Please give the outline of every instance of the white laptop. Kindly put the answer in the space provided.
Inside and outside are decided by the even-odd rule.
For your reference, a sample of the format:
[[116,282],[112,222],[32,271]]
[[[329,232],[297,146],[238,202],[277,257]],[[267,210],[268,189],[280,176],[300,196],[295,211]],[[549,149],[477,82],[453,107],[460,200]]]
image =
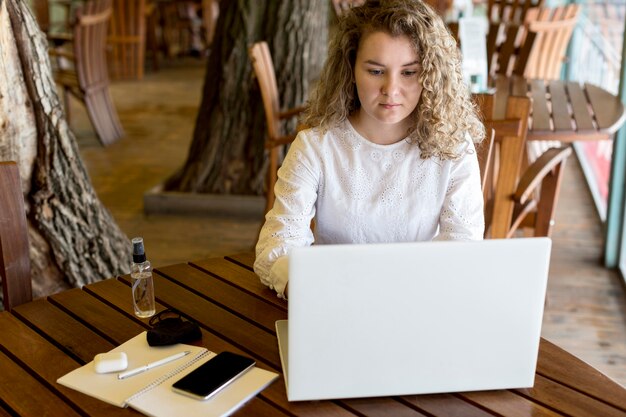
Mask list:
[[532,387],[534,380],[547,281],[551,243],[549,238],[520,238],[474,242],[428,242],[360,245],[320,245],[294,250],[289,259],[289,320],[276,322],[280,353],[289,401],[419,394]]

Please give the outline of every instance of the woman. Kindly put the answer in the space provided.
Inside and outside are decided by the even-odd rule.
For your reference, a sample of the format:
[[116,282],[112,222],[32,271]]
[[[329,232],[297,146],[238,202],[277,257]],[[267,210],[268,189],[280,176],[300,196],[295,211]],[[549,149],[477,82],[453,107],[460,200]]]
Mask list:
[[[314,128],[301,131],[291,146],[278,175],[275,204],[268,213],[257,244],[254,269],[264,283],[284,297],[288,283],[287,256],[292,248],[311,244],[368,243],[440,240],[481,240],[484,230],[482,193],[480,187],[480,176],[474,143],[483,139],[484,129],[476,114],[461,72],[461,64],[457,46],[437,14],[420,0],[375,0],[350,10],[341,18],[317,87],[312,96],[303,123]],[[315,217],[315,234],[309,227]]]

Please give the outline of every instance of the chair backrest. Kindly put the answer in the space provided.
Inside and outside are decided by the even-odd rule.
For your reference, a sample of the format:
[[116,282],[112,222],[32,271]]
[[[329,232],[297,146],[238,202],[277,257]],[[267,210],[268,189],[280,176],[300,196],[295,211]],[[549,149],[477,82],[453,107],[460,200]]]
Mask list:
[[76,20],[73,27],[73,41],[76,72],[82,89],[87,89],[94,87],[100,87],[109,83],[106,54],[108,25],[112,10],[111,0],[92,0],[86,2],[76,12]]
[[295,117],[305,109],[301,107],[280,112],[279,96],[273,62],[267,43],[263,41],[252,44],[248,51],[259,86],[266,118],[267,130],[267,137],[265,146],[269,152],[269,165],[267,173],[266,190],[266,203],[265,212],[269,211],[273,205],[275,197],[274,192],[274,186],[277,180],[277,173],[279,165],[279,149],[292,142],[296,136],[295,132],[283,135],[281,121]]
[[278,92],[273,63],[267,42],[262,41],[253,44],[249,49],[249,54],[261,93],[265,115],[268,135],[267,134],[266,147],[269,152],[269,164],[266,179],[266,199],[265,214],[269,211],[273,205],[275,199],[274,188],[277,178],[277,173],[279,165],[278,159],[279,159],[277,139],[281,137],[280,116],[279,118],[280,109]]
[[567,46],[577,22],[580,6],[576,4],[551,8],[540,8],[536,7],[526,10],[523,21],[490,21],[487,39],[487,50],[489,74],[518,75],[526,77],[547,80],[560,78],[561,68],[565,58]]
[[0,162],[0,276],[2,283],[4,309],[9,310],[18,305],[32,300],[32,288],[30,272],[29,245],[23,195],[18,167],[15,162]]
[[493,22],[515,22],[520,23],[524,21],[527,12],[530,8],[542,6],[543,0],[489,0],[487,6],[487,15],[489,20]]
[[508,236],[512,222],[515,203],[512,197],[517,188],[524,159],[526,139],[531,106],[529,97],[508,96],[504,120],[494,120],[495,105],[491,96],[478,94],[475,98],[481,112],[487,132],[494,131],[493,149],[489,153],[488,164],[484,171],[488,174],[483,177],[484,181],[483,193],[486,201],[485,208],[485,236],[493,238],[504,238]]
[[527,11],[525,21],[529,31],[535,34],[533,45],[524,73],[525,78],[534,78],[547,80],[560,79],[561,68],[566,56],[566,50],[574,29],[577,23],[581,5],[575,4],[570,4],[553,8],[534,8]]
[[111,18],[109,22],[108,42],[110,51],[108,62],[109,74],[112,79],[142,79],[144,74],[146,39],[146,0],[113,0]]
[[264,40],[253,44],[249,49],[249,54],[257,81],[259,85],[264,107],[269,138],[270,141],[281,136],[280,121],[279,115],[280,111],[279,97],[273,62],[268,45]]
[[487,36],[486,45],[488,61],[488,71],[491,76],[498,74],[507,76],[516,75],[522,76],[525,72],[528,62],[534,46],[535,34],[528,31],[526,26],[522,24],[507,22],[490,22]]

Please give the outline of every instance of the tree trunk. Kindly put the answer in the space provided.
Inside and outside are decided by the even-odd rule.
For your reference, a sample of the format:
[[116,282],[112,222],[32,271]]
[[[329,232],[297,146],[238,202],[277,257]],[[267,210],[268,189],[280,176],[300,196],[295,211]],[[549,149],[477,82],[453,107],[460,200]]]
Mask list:
[[39,296],[72,286],[79,286],[129,271],[131,251],[130,242],[98,199],[83,164],[73,135],[64,116],[52,75],[45,37],[39,29],[25,0],[0,0],[0,160],[15,160],[20,167],[28,220],[34,296]]
[[280,101],[284,109],[302,105],[307,96],[311,80],[317,77],[326,56],[329,8],[329,0],[285,0],[279,1],[240,0],[236,1],[223,1],[205,77],[203,96],[188,157],[183,167],[165,183],[165,189],[188,192],[234,194],[262,194],[267,166],[264,145],[266,129],[262,102],[247,51],[249,44],[265,39],[270,47],[276,72]]

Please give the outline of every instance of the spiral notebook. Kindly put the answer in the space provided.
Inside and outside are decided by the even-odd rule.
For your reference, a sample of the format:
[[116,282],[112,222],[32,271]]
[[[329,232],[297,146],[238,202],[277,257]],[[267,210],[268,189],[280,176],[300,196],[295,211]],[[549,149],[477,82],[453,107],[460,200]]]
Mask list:
[[173,383],[217,355],[203,347],[180,344],[170,346],[154,347],[148,346],[145,331],[116,348],[111,352],[126,352],[128,359],[128,369],[132,369],[183,351],[191,351],[191,353],[177,360],[122,380],[118,379],[118,373],[99,374],[95,372],[93,361],[59,378],[58,383],[119,407],[130,407],[147,415],[156,417],[177,416],[228,416],[277,378],[278,374],[255,367],[237,379],[213,398],[205,401],[196,400],[171,391],[171,387]]

